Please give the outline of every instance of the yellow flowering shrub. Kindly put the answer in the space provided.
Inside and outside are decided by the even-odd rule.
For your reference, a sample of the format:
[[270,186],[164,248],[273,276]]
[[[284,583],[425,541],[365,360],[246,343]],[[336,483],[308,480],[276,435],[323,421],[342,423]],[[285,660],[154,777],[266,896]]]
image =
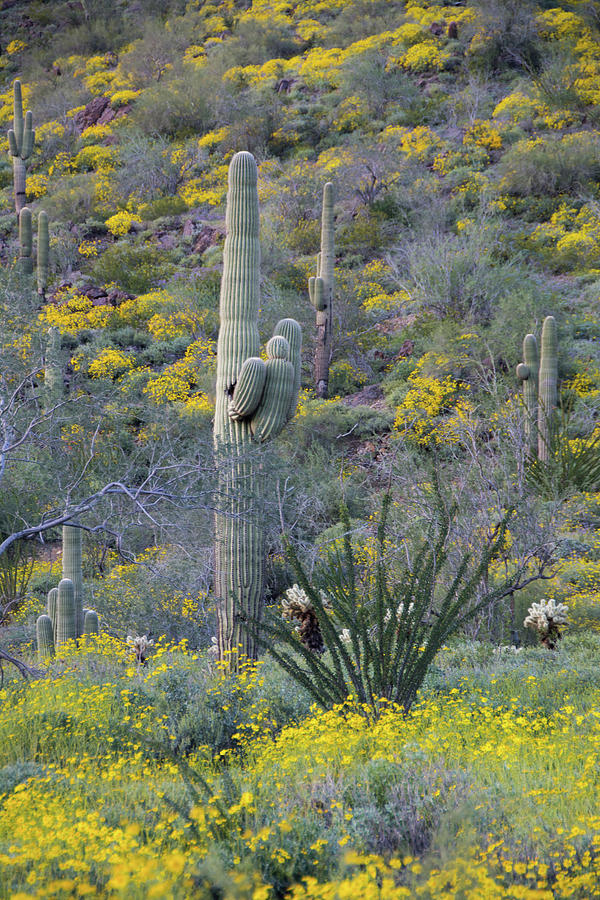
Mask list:
[[492,151],[501,149],[502,145],[502,140],[499,132],[488,121],[482,120],[476,120],[466,131],[463,138],[463,143],[467,146],[472,146],[481,147],[487,150]]
[[88,373],[91,378],[95,378],[108,377],[114,380],[119,378],[126,372],[135,366],[133,359],[122,351],[112,347],[102,350],[98,357],[89,364],[88,369]]
[[110,94],[110,105],[114,110],[132,103],[141,94],[141,90],[136,90],[125,88],[123,88]]
[[221,204],[225,198],[227,190],[227,181],[228,165],[223,164],[215,166],[198,177],[188,181],[178,190],[178,194],[190,209],[203,204],[214,206]]
[[397,58],[397,62],[401,66],[414,72],[424,72],[430,70],[441,71],[451,57],[450,53],[442,48],[434,40],[427,40],[411,46]]
[[544,255],[556,268],[582,270],[599,268],[600,264],[600,216],[596,210],[595,204],[585,204],[578,210],[563,201],[548,222],[540,224],[531,234],[530,243]]
[[23,40],[15,39],[10,41],[6,47],[6,51],[7,55],[15,55],[22,52],[26,49],[27,45]]
[[40,321],[47,326],[57,326],[62,334],[69,334],[76,335],[83,330],[106,327],[111,321],[114,310],[108,306],[94,306],[91,300],[85,296],[74,293],[59,305],[51,304],[46,304],[40,314]]
[[107,219],[105,224],[110,232],[117,237],[127,234],[130,230],[133,223],[141,223],[141,217],[126,210],[121,210]]
[[48,185],[49,180],[47,176],[41,173],[33,173],[28,175],[26,182],[26,189],[27,199],[38,199],[47,193]]
[[473,414],[472,405],[465,394],[469,389],[469,385],[463,385],[450,374],[437,376],[426,374],[426,370],[432,366],[443,369],[448,364],[448,360],[430,351],[420,359],[408,378],[409,390],[401,404],[397,407],[394,428],[423,446],[429,446],[436,443],[455,442],[458,438],[459,427]]

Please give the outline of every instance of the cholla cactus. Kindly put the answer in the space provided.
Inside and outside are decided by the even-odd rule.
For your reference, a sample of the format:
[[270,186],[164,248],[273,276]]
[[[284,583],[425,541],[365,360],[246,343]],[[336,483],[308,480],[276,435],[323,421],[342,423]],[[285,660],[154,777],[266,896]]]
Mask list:
[[154,641],[145,635],[134,637],[128,634],[127,639],[127,643],[134,652],[135,654],[137,666],[141,666],[146,664],[148,650],[154,645]]
[[[283,617],[291,621],[296,619],[299,623],[296,630],[302,643],[313,652],[321,653],[324,649],[324,644],[319,622],[314,606],[310,598],[298,584],[295,584],[285,592],[282,602]],[[329,600],[322,591],[321,596],[324,608],[329,606]]]
[[542,644],[549,649],[554,649],[558,640],[562,637],[561,627],[567,624],[568,606],[562,602],[557,604],[553,598],[546,600],[542,600],[538,603],[534,602],[528,611],[528,615],[524,621],[523,625],[537,631],[540,636]]

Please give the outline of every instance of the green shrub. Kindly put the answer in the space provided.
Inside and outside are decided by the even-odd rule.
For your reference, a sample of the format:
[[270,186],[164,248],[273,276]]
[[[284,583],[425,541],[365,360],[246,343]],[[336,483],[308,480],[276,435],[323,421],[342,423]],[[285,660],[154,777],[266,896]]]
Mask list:
[[172,266],[167,252],[146,244],[133,245],[125,242],[118,242],[108,248],[105,252],[94,264],[92,270],[94,278],[100,283],[108,284],[114,281],[121,289],[137,294],[145,293],[169,276],[172,271]]
[[527,141],[519,141],[511,146],[501,159],[498,169],[501,176],[500,191],[526,198],[530,195],[543,198],[565,192],[572,192],[587,188],[590,183],[600,179],[600,137],[594,132],[579,132],[554,138],[538,138]]

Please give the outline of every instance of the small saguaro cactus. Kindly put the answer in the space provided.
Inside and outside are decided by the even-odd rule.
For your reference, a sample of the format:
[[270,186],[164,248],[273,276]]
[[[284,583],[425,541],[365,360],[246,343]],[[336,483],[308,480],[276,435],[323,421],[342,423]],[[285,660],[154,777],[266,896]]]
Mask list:
[[544,321],[542,331],[539,376],[538,434],[538,458],[542,461],[548,460],[552,443],[556,415],[558,370],[558,346],[556,322],[553,316],[548,316]]
[[317,397],[326,398],[328,394],[329,370],[331,358],[332,332],[332,311],[334,280],[335,252],[334,241],[333,184],[328,181],[323,188],[321,231],[321,249],[317,259],[317,275],[309,279],[308,287],[310,300],[316,311],[316,340],[314,360],[314,375]]
[[218,493],[222,505],[215,517],[215,591],[217,599],[219,656],[239,646],[251,658],[256,652],[255,636],[244,624],[259,622],[263,605],[264,543],[260,496],[260,470],[254,459],[253,446],[277,435],[295,412],[300,380],[301,328],[293,319],[280,320],[268,345],[266,364],[259,356],[258,310],[259,304],[259,219],[256,163],[251,153],[241,152],[234,155],[229,170],[224,261],[220,300],[220,325],[217,354],[217,374],[214,442],[218,471]]
[[37,248],[37,290],[39,295],[44,299],[48,281],[49,251],[49,241],[48,218],[46,211],[40,211],[38,217]]
[[533,334],[526,334],[523,343],[523,362],[518,364],[516,373],[523,386],[523,400],[525,411],[525,434],[529,456],[535,457],[537,448],[538,393],[539,363],[537,340]]
[[38,654],[41,661],[45,661],[51,658],[55,655],[55,650],[53,626],[50,616],[46,614],[43,614],[38,617],[36,624],[36,630]]
[[25,206],[20,210],[19,217],[19,268],[22,274],[27,275],[31,275],[33,271],[32,240],[32,225],[31,212],[29,208]]
[[33,128],[32,112],[28,111],[23,116],[23,107],[21,82],[16,79],[13,86],[14,98],[14,117],[13,128],[8,131],[9,152],[13,162],[13,174],[15,209],[17,217],[26,203],[26,161],[32,153],[35,137],[35,132]]
[[74,586],[72,581],[68,578],[64,578],[59,582],[56,611],[55,644],[57,648],[69,640],[75,640],[79,637],[78,620],[78,612]]
[[53,629],[54,632],[56,628],[57,600],[58,589],[55,587],[48,592],[47,599],[47,613],[51,620]]
[[95,610],[85,609],[83,633],[84,635],[99,634],[99,619],[98,614]]

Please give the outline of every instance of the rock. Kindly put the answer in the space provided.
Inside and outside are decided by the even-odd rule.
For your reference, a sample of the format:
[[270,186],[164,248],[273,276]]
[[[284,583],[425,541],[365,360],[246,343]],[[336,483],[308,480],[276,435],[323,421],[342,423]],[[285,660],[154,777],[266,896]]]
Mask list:
[[109,106],[109,98],[102,96],[93,98],[86,106],[85,109],[76,114],[74,118],[76,124],[80,131],[82,131],[91,126],[97,124],[102,116]]
[[342,402],[352,407],[359,406],[380,406],[384,405],[383,400],[384,396],[383,391],[379,385],[373,384],[365,387],[358,392],[342,398]]
[[376,329],[385,334],[394,334],[413,324],[416,319],[416,315],[413,314],[409,315],[391,317],[377,324]]
[[104,125],[110,123],[116,116],[116,112],[109,105],[103,112],[98,119],[97,122],[98,125]]
[[217,231],[210,226],[203,224],[199,232],[193,247],[193,252],[201,255],[210,247],[214,246],[217,242]]
[[183,228],[182,235],[185,238],[189,238],[193,236],[194,232],[194,222],[190,219],[185,221]]
[[402,344],[395,358],[398,359],[405,358],[411,356],[414,348],[414,343],[411,339],[406,339]]

